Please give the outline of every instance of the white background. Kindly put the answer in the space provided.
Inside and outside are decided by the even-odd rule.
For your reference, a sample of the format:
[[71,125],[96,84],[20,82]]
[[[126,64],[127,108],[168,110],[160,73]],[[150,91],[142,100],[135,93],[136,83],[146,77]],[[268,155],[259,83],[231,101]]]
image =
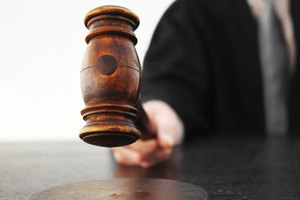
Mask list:
[[117,5],[129,8],[139,16],[141,23],[136,32],[139,41],[136,48],[142,61],[155,27],[161,16],[173,0],[87,0],[28,0],[24,1],[18,0],[0,0],[0,127],[0,141],[63,140],[77,140],[79,131],[84,124],[80,112],[84,106],[81,95],[79,77],[80,66],[86,46],[84,41],[87,31],[83,23],[83,18],[88,11],[101,5]]

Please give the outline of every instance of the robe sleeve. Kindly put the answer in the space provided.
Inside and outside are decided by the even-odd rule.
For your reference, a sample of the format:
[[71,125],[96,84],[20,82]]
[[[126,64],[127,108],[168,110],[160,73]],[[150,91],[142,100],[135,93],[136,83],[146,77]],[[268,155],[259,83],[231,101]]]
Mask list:
[[206,35],[205,29],[206,25],[202,13],[194,15],[195,10],[188,0],[178,0],[173,3],[164,14],[155,30],[153,37],[143,63],[142,88],[142,101],[157,100],[161,100],[169,104],[177,113],[183,122],[185,128],[186,138],[197,135],[208,134],[211,130],[212,113],[211,106],[211,81],[208,55],[206,49],[205,39]]

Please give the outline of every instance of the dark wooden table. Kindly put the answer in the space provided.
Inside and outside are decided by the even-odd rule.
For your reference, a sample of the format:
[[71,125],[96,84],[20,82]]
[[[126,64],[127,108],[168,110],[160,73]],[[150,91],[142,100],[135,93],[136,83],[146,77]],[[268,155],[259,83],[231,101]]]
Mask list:
[[177,180],[199,185],[207,191],[211,200],[258,199],[277,199],[288,200],[300,198],[300,138],[292,137],[267,137],[249,136],[237,137],[230,136],[224,137],[199,138],[176,149],[174,156],[168,161],[148,170],[135,167],[126,167],[115,164],[108,149],[88,145],[81,142],[51,142],[29,143],[0,143],[0,200],[23,200],[31,193],[54,186],[77,182],[101,180],[117,177],[151,177]]

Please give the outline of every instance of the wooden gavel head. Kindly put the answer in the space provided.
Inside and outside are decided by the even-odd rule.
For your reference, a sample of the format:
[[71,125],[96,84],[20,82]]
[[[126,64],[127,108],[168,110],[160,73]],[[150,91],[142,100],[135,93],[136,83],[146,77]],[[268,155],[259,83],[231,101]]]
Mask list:
[[90,144],[108,147],[113,147],[126,145],[135,142],[142,135],[136,126],[136,122],[140,114],[137,108],[139,100],[141,72],[140,63],[134,45],[138,42],[133,31],[139,26],[139,18],[129,10],[125,8],[114,6],[103,6],[92,10],[87,14],[84,20],[86,27],[90,30],[86,38],[87,48],[84,57],[81,70],[81,86],[83,99],[86,106],[81,112],[86,123],[80,132],[80,138]]

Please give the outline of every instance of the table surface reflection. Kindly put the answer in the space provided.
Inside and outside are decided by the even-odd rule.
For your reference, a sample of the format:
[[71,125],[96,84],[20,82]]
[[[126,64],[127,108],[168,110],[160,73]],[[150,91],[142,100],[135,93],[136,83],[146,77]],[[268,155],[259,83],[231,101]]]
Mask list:
[[23,200],[32,193],[55,186],[77,182],[96,181],[119,177],[134,177],[141,178],[145,177],[169,179],[191,183],[200,186],[206,190],[211,200],[254,199],[298,199],[300,195],[300,137],[287,137],[231,136],[225,137],[216,136],[207,138],[200,138],[177,148],[169,161],[160,164],[150,169],[144,169],[137,167],[129,167],[117,165],[113,160],[109,149],[88,145],[80,141],[76,142],[46,142],[24,143],[0,143],[0,200]]

